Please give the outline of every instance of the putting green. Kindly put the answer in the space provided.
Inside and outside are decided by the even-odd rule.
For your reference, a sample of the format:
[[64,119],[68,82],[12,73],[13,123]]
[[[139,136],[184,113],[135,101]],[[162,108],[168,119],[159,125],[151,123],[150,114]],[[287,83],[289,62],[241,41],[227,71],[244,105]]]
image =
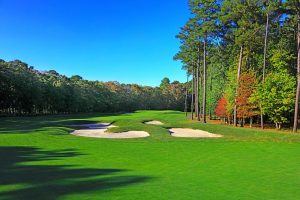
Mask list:
[[[0,199],[105,199],[227,199],[231,200],[240,199],[300,199],[300,136],[289,133],[281,132],[264,131],[209,124],[203,124],[185,119],[184,113],[173,111],[141,111],[136,113],[107,115],[80,115],[12,118],[1,118],[0,126]],[[108,130],[112,132],[124,132],[132,130],[148,132],[151,137],[125,140],[78,137],[69,134],[78,127],[70,126],[76,124],[93,124],[95,123],[112,123],[116,126]],[[169,128],[186,128],[199,129],[211,133],[224,135],[220,138],[180,138],[172,137],[169,132]],[[157,126],[144,124],[143,121],[160,120],[164,125]]]

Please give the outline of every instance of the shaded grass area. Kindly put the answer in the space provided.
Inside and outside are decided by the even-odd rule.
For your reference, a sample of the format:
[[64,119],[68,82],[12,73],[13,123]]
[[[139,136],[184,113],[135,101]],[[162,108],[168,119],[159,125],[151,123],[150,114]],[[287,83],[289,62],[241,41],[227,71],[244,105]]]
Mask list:
[[63,164],[57,165],[50,165],[34,164],[40,161],[47,161],[62,160],[69,157],[80,156],[76,151],[72,150],[44,151],[36,148],[26,147],[0,147],[0,154],[1,158],[0,177],[1,177],[0,184],[4,191],[1,191],[0,196],[1,199],[56,199],[62,196],[66,195],[91,192],[95,190],[99,191],[111,189],[145,181],[150,178],[147,177],[135,176],[121,176],[123,169],[110,169],[76,168],[70,165]]
[[[183,113],[174,111],[140,111],[133,113],[114,115],[76,115],[47,117],[13,118],[2,118],[0,124],[0,199],[142,199],[273,199],[300,199],[300,136],[284,132],[276,132],[237,128],[226,126],[200,123],[186,119]],[[71,124],[106,122],[119,126],[109,130],[115,132],[133,130],[140,130],[149,132],[152,136],[142,139],[114,140],[77,137],[69,134],[72,129]],[[224,135],[223,138],[206,139],[176,138],[171,137],[167,129],[171,127],[183,127],[203,130]],[[143,124],[143,121],[158,120],[165,124],[160,126]]]

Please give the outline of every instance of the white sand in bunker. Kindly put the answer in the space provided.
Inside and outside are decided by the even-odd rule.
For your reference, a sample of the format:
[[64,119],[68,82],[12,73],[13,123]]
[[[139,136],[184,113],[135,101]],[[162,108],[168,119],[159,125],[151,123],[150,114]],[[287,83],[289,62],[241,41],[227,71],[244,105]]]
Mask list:
[[72,135],[85,137],[104,138],[116,139],[121,138],[119,139],[126,138],[142,138],[150,136],[149,133],[142,131],[131,131],[116,133],[111,133],[105,132],[110,128],[117,127],[108,123],[102,123],[100,124],[90,124],[76,125],[74,126],[81,127],[86,127],[89,129],[84,129],[76,130],[71,133]]
[[223,135],[210,133],[205,131],[192,129],[186,128],[173,128],[169,130],[172,136],[177,137],[181,137],[198,138],[216,138],[223,137]]
[[163,123],[157,120],[151,120],[153,121],[148,121],[144,122],[145,124],[156,125],[163,125]]

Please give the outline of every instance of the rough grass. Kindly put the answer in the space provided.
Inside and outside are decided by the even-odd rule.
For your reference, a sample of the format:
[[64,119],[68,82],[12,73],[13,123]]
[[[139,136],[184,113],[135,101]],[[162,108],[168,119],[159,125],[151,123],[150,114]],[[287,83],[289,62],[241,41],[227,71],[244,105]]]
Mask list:
[[[0,125],[0,199],[116,199],[236,199],[300,199],[300,135],[283,132],[262,131],[255,129],[234,128],[227,126],[200,123],[187,120],[182,112],[171,111],[140,111],[135,113],[112,115],[82,115],[12,118],[1,118]],[[72,129],[69,125],[91,122],[111,122],[119,127],[109,130],[115,132],[133,130],[141,130],[149,132],[151,136],[147,138],[139,139],[114,140],[78,137],[68,134]],[[172,138],[168,132],[169,127],[179,127],[201,129],[213,133],[224,134],[223,138],[198,139]],[[158,120],[164,122],[162,126],[143,124],[143,121]]]

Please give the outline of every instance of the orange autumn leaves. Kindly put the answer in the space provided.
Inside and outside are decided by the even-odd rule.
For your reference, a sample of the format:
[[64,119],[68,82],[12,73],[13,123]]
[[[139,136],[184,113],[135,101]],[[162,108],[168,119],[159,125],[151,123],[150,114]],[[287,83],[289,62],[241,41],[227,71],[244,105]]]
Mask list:
[[250,98],[253,93],[256,89],[257,87],[257,83],[255,75],[253,72],[249,72],[241,75],[240,80],[239,88],[238,89],[237,100],[236,105],[237,103],[237,117],[242,118],[249,118],[257,115],[258,113],[254,110],[258,107],[257,106],[251,103]]
[[[254,72],[246,72],[240,75],[239,86],[237,93],[236,99],[237,111],[237,117],[239,118],[243,118],[243,119],[252,117],[258,115],[257,108],[258,106],[253,104],[250,99],[251,96],[257,88],[257,84],[256,77]],[[215,110],[216,115],[222,118],[229,117],[232,115],[232,111],[228,109],[228,102],[225,95],[219,100]]]
[[216,105],[215,111],[216,115],[222,118],[223,118],[227,117],[228,113],[227,112],[227,104],[228,104],[226,99],[224,95],[218,102],[217,107]]

